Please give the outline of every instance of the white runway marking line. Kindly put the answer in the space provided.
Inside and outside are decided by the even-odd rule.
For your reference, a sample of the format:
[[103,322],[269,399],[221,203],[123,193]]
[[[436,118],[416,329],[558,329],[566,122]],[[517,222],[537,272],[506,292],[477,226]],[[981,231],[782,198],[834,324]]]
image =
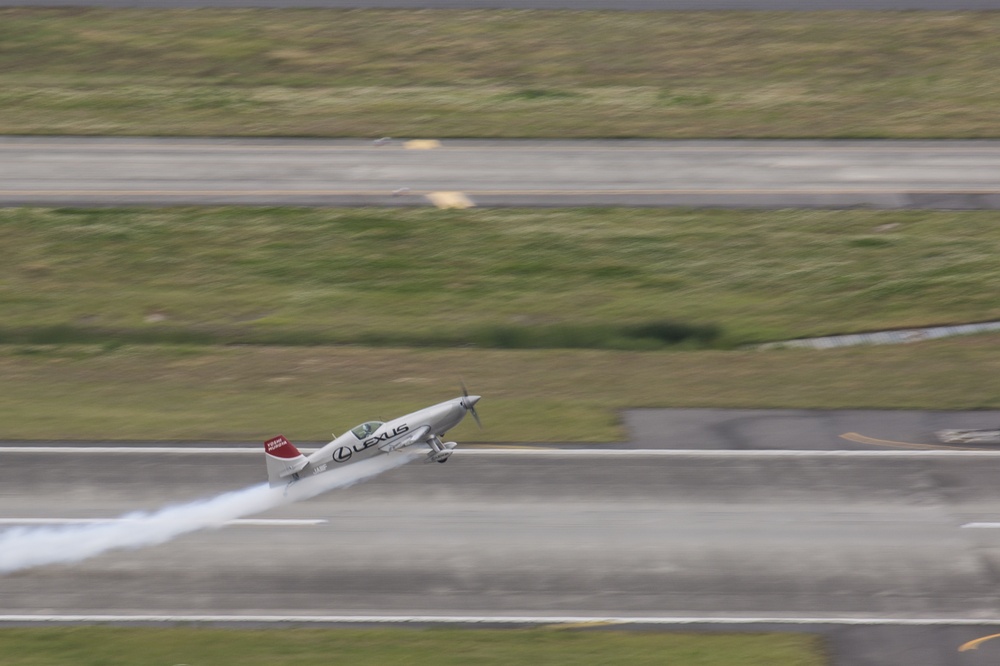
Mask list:
[[834,457],[857,458],[882,457],[937,457],[957,455],[995,457],[1000,456],[1000,451],[910,450],[905,451],[832,449],[828,450],[791,450],[779,449],[743,450],[721,449],[564,449],[506,449],[502,448],[490,449],[458,449],[454,451],[464,456],[516,456],[520,455],[546,457],[660,457],[757,458],[787,458]]
[[[979,457],[984,458],[1000,457],[1000,450],[969,451],[965,450],[790,450],[778,449],[756,450],[704,449],[565,449],[543,448],[464,448],[460,446],[452,453],[461,457],[472,456],[571,457],[695,457],[718,458],[903,458]],[[0,456],[4,453],[77,454],[85,453],[98,454],[237,454],[260,455],[264,449],[256,447],[169,447],[11,446],[0,446]],[[318,449],[299,447],[300,452],[308,455]]]
[[[123,446],[119,447],[95,446],[12,446],[6,447],[0,446],[0,453],[58,453],[62,454],[93,453],[98,454],[119,453],[132,454],[139,453],[162,454],[263,454],[263,448],[231,447],[137,447]],[[300,451],[305,454],[312,453],[318,449],[298,447]]]
[[[0,526],[7,525],[25,526],[44,525],[71,525],[140,522],[136,519],[108,518],[0,518]],[[324,519],[235,519],[225,522],[226,526],[313,526],[329,523]]]
[[972,522],[961,525],[961,528],[984,529],[1000,529],[1000,522]]
[[1000,618],[910,618],[856,617],[722,617],[700,616],[679,617],[567,616],[506,616],[484,615],[480,616],[408,615],[184,615],[162,614],[112,615],[13,615],[0,615],[0,624],[7,623],[248,623],[339,624],[496,624],[519,625],[589,624],[595,623],[629,625],[747,625],[758,624],[803,625],[888,626],[988,626],[1000,624]]

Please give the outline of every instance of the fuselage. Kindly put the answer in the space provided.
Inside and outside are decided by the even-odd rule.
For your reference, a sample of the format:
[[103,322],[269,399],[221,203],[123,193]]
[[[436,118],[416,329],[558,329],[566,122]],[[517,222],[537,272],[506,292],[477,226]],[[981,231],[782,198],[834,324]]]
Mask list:
[[329,463],[340,464],[356,461],[374,456],[407,438],[411,438],[423,428],[427,429],[425,438],[433,436],[440,436],[461,422],[467,411],[462,402],[464,398],[455,398],[417,411],[386,422],[372,421],[361,424],[341,435],[307,457],[313,468]]

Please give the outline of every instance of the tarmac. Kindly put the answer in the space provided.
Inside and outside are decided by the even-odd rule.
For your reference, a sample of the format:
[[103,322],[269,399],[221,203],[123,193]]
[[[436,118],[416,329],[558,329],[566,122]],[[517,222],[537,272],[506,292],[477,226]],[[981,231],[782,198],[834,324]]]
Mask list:
[[[533,449],[461,447],[447,465],[410,464],[365,483],[255,516],[267,521],[190,534],[156,547],[107,553],[75,565],[51,565],[0,577],[1,622],[17,624],[115,617],[118,622],[204,621],[241,626],[296,623],[332,625],[377,623],[509,625],[584,622],[581,629],[598,631],[628,623],[637,630],[808,631],[826,636],[837,666],[996,664],[1000,641],[959,653],[960,645],[1000,631],[1000,522],[1000,454],[989,447],[979,451],[862,446],[838,436],[845,429],[893,441],[924,439],[935,427],[995,424],[996,412],[822,412],[791,410],[636,410],[624,415],[635,433],[635,442],[593,449],[539,444]],[[118,454],[105,444],[73,453],[41,442],[0,445],[0,520],[105,518],[190,501],[263,481],[263,456],[240,444],[218,453],[200,446],[143,448],[140,442]]]
[[403,140],[211,139],[69,137],[0,137],[0,205],[249,205],[500,207],[605,206],[771,208],[799,207],[840,208],[998,209],[1000,204],[1000,141],[748,141],[662,141],[640,140],[540,141],[520,140]]

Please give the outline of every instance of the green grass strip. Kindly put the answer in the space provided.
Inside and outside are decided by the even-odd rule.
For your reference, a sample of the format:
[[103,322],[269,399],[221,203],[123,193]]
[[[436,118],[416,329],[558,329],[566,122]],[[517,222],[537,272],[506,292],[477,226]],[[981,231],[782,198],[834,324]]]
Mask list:
[[518,351],[369,349],[358,347],[200,347],[0,346],[0,439],[204,439],[261,441],[279,431],[296,441],[324,440],[366,419],[395,417],[458,395],[460,379],[484,399],[478,406],[485,428],[479,431],[470,418],[449,434],[457,441],[567,441],[598,442],[625,439],[617,410],[636,407],[673,407],[867,409],[1000,409],[1000,355],[995,334],[898,346],[830,350],[642,352],[571,350]]
[[184,664],[191,666],[309,666],[340,664],[356,666],[440,666],[476,664],[480,666],[519,664],[573,666],[672,664],[687,666],[821,666],[827,663],[819,637],[791,634],[734,634],[632,633],[613,631],[563,631],[548,629],[467,630],[463,629],[375,629],[357,630],[283,629],[231,630],[186,628],[164,629],[83,627],[54,629],[0,629],[0,650],[5,666],[134,666]]
[[0,133],[38,134],[475,137],[861,137],[902,138],[998,136],[995,110],[1000,107],[1000,13],[984,12],[651,12],[231,10],[132,10],[6,8],[0,13]]
[[424,347],[661,349],[666,347],[731,348],[747,343],[807,336],[1000,319],[999,214],[995,211],[757,211],[614,209],[500,210],[223,208],[49,210],[0,208],[0,240],[8,260],[0,266],[0,344],[351,344]]

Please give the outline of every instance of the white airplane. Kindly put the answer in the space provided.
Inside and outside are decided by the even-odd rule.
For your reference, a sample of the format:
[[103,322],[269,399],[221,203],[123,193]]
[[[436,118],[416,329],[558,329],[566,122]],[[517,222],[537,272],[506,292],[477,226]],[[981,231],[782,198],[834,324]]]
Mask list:
[[273,487],[284,485],[324,472],[341,464],[357,461],[417,444],[430,446],[426,462],[446,462],[458,444],[454,442],[443,442],[440,437],[459,424],[467,413],[471,412],[478,425],[482,427],[475,405],[482,397],[468,394],[463,385],[463,396],[425,408],[387,422],[369,421],[361,424],[333,440],[308,456],[303,455],[289,440],[280,435],[264,443],[269,485]]

